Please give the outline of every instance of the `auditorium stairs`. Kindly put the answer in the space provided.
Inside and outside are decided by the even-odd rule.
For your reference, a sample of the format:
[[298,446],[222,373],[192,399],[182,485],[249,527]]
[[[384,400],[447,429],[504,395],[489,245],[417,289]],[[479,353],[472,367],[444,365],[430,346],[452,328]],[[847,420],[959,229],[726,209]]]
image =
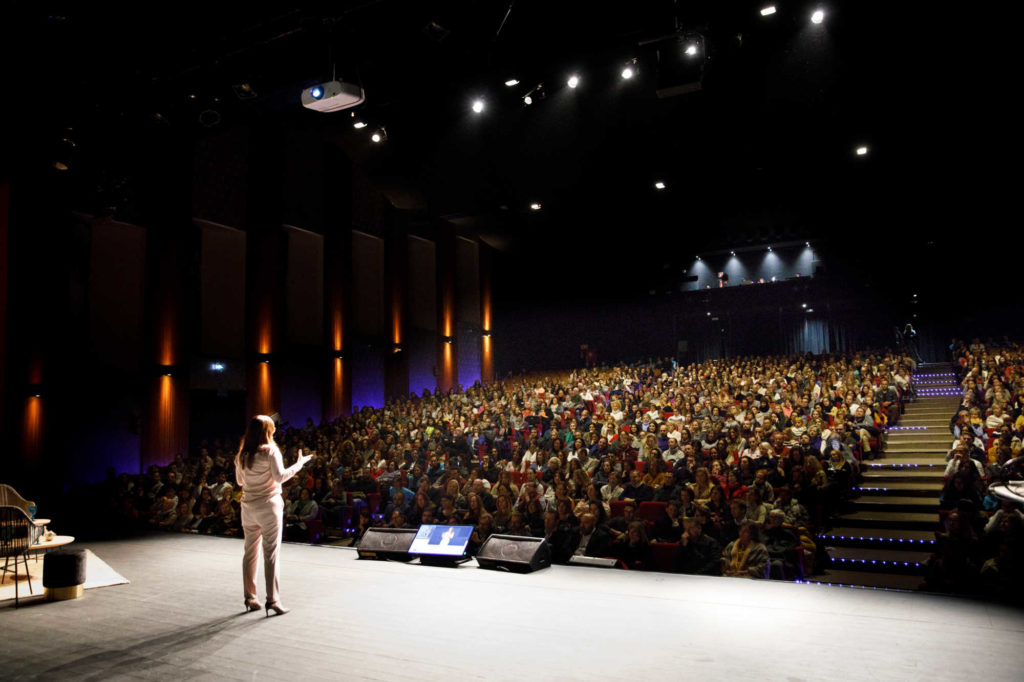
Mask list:
[[934,548],[936,530],[940,530],[938,502],[942,488],[946,454],[952,442],[948,424],[960,402],[960,393],[951,366],[947,364],[920,364],[912,380],[919,396],[916,402],[908,403],[898,425],[888,431],[888,442],[882,458],[863,462],[863,476],[850,509],[833,521],[833,527],[820,537],[828,552],[830,563],[827,573],[812,579],[817,582],[882,589],[917,589],[923,581],[927,562]]

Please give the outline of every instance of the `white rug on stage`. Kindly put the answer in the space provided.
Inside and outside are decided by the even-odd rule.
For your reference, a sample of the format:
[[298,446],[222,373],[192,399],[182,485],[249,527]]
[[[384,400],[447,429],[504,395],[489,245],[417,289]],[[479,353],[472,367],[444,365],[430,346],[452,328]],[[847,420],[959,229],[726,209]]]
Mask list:
[[[113,569],[90,550],[86,548],[86,581],[83,589],[89,589],[129,583],[130,581]],[[42,555],[37,562],[36,557],[30,556],[28,560],[28,568],[31,581],[32,593],[29,592],[29,581],[24,576],[24,563],[19,563],[18,598],[22,599],[44,595],[44,590],[42,582],[43,562]],[[15,599],[15,592],[13,562],[13,558],[3,576],[0,585],[0,601]]]

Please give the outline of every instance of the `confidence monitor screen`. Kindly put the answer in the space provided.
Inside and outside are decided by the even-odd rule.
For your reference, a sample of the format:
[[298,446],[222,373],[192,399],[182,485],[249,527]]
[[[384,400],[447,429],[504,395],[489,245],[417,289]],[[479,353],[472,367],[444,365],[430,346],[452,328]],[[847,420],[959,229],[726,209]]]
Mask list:
[[473,526],[467,525],[431,525],[425,524],[420,526],[417,533],[408,550],[410,554],[422,555],[453,556],[459,557],[464,554],[473,530]]

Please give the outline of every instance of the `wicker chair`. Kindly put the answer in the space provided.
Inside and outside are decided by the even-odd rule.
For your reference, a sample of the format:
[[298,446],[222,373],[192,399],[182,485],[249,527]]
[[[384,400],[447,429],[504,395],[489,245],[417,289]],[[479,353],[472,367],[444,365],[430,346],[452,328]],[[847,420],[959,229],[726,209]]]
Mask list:
[[7,484],[0,484],[0,506],[12,506],[20,508],[27,513],[29,513],[29,507],[35,505],[34,502],[24,499],[14,488]]
[[[19,601],[19,573],[18,562],[20,557],[25,565],[25,574],[29,575],[27,560],[27,551],[31,542],[33,525],[27,513],[19,507],[13,506],[0,506],[0,555],[5,558],[3,572],[4,578],[9,570],[8,566],[10,558],[14,556],[15,605],[17,609]],[[31,578],[29,583],[30,595],[32,592]]]

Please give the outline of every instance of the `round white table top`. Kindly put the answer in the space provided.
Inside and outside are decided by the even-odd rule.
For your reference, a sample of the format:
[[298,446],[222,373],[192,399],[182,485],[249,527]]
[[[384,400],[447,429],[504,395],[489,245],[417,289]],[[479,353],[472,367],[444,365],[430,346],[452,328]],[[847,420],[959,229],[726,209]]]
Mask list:
[[75,538],[72,536],[57,535],[51,540],[44,542],[40,542],[29,546],[28,550],[29,552],[38,551],[44,551],[68,545],[74,542]]

